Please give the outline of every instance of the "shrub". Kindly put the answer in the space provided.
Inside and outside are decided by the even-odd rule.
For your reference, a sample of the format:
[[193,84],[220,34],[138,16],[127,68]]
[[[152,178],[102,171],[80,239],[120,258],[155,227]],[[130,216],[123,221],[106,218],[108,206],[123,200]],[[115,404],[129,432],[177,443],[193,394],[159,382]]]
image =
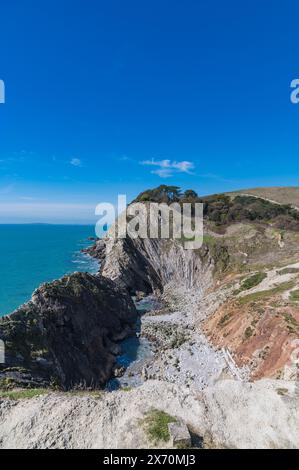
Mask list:
[[[180,203],[189,202],[193,203],[198,202],[203,202],[203,211],[205,219],[211,221],[216,226],[224,226],[235,222],[250,221],[271,222],[273,226],[282,230],[288,230],[299,231],[299,211],[295,210],[289,205],[282,205],[265,200],[254,196],[238,195],[233,198],[225,194],[220,194],[199,198],[195,190],[189,189],[182,193],[180,188],[176,186],[161,185],[155,188],[146,190],[138,195],[134,202],[144,202],[148,201],[171,204],[173,202],[178,202]],[[192,207],[192,213],[194,213],[194,208]]]
[[253,332],[253,331],[251,327],[247,327],[244,334],[246,339],[250,338],[252,336]]

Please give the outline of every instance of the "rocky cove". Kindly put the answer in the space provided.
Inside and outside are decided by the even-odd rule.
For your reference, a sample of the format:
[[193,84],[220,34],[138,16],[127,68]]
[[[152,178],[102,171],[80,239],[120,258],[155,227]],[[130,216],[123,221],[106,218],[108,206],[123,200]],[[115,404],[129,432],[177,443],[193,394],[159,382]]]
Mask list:
[[[256,288],[269,295],[269,289],[274,285],[273,302],[279,303],[277,287],[281,281],[284,290],[296,286],[296,266],[290,265],[297,257],[297,235],[289,232],[289,244],[280,246],[264,224],[257,227],[240,223],[226,227],[224,233],[213,231],[207,225],[205,242],[199,251],[185,250],[179,240],[145,239],[107,239],[97,240],[88,253],[101,261],[100,273],[96,275],[76,273],[44,286],[35,291],[30,301],[11,315],[0,320],[0,337],[7,345],[7,363],[0,368],[1,385],[5,390],[30,387],[47,387],[47,396],[21,402],[0,399],[0,440],[2,447],[16,444],[21,447],[150,447],[161,444],[151,442],[140,423],[152,409],[158,409],[184,422],[192,433],[202,438],[204,447],[298,447],[298,388],[296,375],[278,376],[287,364],[287,358],[278,352],[277,345],[263,335],[263,351],[254,349],[256,337],[245,333],[247,326],[265,328],[271,328],[270,320],[262,316],[260,305],[257,310],[259,317],[253,319],[246,312],[246,290],[242,283],[256,271],[255,263],[263,249],[263,259],[269,259],[269,267],[265,265],[260,288],[249,282],[248,295],[255,295]],[[283,324],[276,315],[274,332],[286,343],[295,338],[295,323],[287,323],[282,335]],[[254,381],[252,376],[260,365],[264,366],[262,380]],[[230,317],[231,300],[241,302],[237,313]],[[277,265],[291,272],[281,275],[272,268],[274,256]],[[39,424],[34,431],[28,421],[33,414]],[[91,392],[95,389],[102,390],[100,398],[95,400]],[[83,396],[69,395],[77,390],[86,390]],[[211,332],[210,321],[215,331],[216,342]],[[271,357],[271,370],[265,366]],[[29,425],[31,435],[26,436]],[[237,332],[231,339],[231,331]],[[61,432],[61,424],[67,433]]]
[[[194,285],[196,289],[195,302],[201,298],[204,284],[211,282],[213,263],[206,248],[201,252],[205,263],[196,255],[186,251],[180,244],[170,240],[116,240],[108,238],[104,240],[99,240],[85,252],[100,261],[100,274],[75,273],[53,282],[43,285],[33,293],[31,301],[0,320],[0,335],[6,346],[6,363],[0,366],[0,380],[3,387],[51,387],[65,389],[106,387],[113,390],[122,386],[128,387],[140,385],[146,380],[159,377],[174,382],[188,383],[196,377],[195,384],[201,388],[201,384],[209,383],[224,365],[220,354],[214,352],[203,338],[194,331],[193,321],[186,313],[186,306],[192,313],[190,297]],[[207,356],[206,369],[198,373],[198,358]],[[184,301],[180,311],[175,311],[180,303],[179,298]]]

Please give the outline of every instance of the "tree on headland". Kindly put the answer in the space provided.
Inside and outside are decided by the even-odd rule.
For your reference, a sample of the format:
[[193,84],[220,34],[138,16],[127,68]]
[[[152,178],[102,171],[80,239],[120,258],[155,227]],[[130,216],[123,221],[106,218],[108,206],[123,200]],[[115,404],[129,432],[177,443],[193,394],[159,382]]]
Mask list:
[[182,196],[181,189],[177,186],[161,185],[156,188],[147,190],[139,194],[135,201],[136,202],[144,202],[148,201],[162,203],[162,202],[167,203],[178,202]]
[[198,196],[197,192],[191,189],[189,189],[184,192],[184,198],[189,199],[196,199]]

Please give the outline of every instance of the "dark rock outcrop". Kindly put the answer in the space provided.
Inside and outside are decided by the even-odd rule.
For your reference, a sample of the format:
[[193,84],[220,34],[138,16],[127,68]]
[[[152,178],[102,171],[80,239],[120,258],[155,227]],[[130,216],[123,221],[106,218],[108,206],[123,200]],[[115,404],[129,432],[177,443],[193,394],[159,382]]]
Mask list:
[[86,248],[82,249],[82,252],[100,261],[100,262],[104,259],[105,255],[105,251],[106,245],[105,239],[97,239],[93,245]]
[[137,316],[135,307],[128,293],[109,279],[85,273],[74,273],[59,280],[43,285],[33,293],[31,301],[21,307],[12,314],[0,319],[0,338],[5,342],[6,362],[0,365],[0,386],[8,386],[14,384],[25,386],[44,386],[53,383],[65,389],[77,386],[102,387],[111,376],[115,361],[115,356],[119,351],[118,342],[132,333]]

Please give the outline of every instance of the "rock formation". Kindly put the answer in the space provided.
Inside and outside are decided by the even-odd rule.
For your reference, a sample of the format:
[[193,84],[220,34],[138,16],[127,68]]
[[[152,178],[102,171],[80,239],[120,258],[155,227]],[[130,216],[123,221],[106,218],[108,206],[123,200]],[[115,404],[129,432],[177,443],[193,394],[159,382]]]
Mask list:
[[137,316],[135,307],[129,295],[110,279],[85,273],[74,273],[59,280],[43,285],[33,293],[31,301],[23,305],[17,311],[0,319],[0,337],[6,344],[6,363],[1,365],[0,374],[1,386],[13,384],[31,386],[57,385],[67,389],[80,386],[95,387],[103,386],[110,377],[115,360],[115,355],[119,349],[116,343],[132,333]]
[[[297,263],[298,255],[299,234],[297,229],[298,213],[284,206],[254,197],[240,196],[231,204],[229,197],[219,195],[207,203],[203,245],[200,249],[186,251],[181,240],[165,239],[116,239],[108,236],[103,249],[103,241],[98,241],[92,251],[101,254],[101,274],[113,280],[133,294],[137,292],[163,292],[167,286],[180,293],[186,304],[191,305],[197,297],[197,305],[192,306],[194,320],[206,320],[204,332],[217,349],[224,347],[232,353],[237,364],[251,368],[251,378],[283,378],[286,368],[290,367],[290,356],[297,347],[299,328],[298,304],[296,298],[299,282]],[[249,286],[239,294],[240,280],[259,272],[264,278],[263,291],[255,298],[254,287]],[[213,305],[205,305],[205,319],[199,308],[200,296],[203,300],[209,290],[224,298],[217,307],[217,311],[213,311]],[[285,210],[297,226],[287,223],[282,234],[273,221],[269,222],[270,215],[275,217]],[[276,274],[278,267],[294,271],[287,274]],[[298,370],[294,370],[287,378],[298,376]],[[238,298],[248,293],[248,300]],[[235,217],[240,217],[242,222],[235,222]],[[227,222],[219,223],[224,218]]]
[[106,277],[112,279],[122,286],[127,288],[130,293],[134,294],[138,291],[149,293],[157,291],[162,292],[165,285],[171,282],[176,282],[180,285],[184,285],[187,289],[196,286],[200,287],[210,285],[213,279],[213,270],[215,266],[215,260],[211,255],[207,246],[203,246],[202,249],[196,252],[192,250],[185,250],[182,244],[178,240],[150,239],[132,239],[128,238],[124,239],[116,240],[112,238],[107,238],[105,255],[102,259],[101,274]]
[[[276,204],[256,197],[217,195],[205,199],[205,225],[203,245],[199,250],[185,250],[182,240],[162,239],[115,239],[111,237],[98,241],[86,252],[99,259],[101,275],[75,274],[43,286],[34,293],[30,302],[11,315],[0,320],[0,339],[5,339],[7,364],[0,369],[1,385],[10,386],[10,380],[18,385],[35,386],[57,384],[67,389],[81,385],[95,387],[103,385],[111,375],[119,341],[130,333],[136,319],[136,312],[130,296],[159,292],[165,302],[164,306],[143,315],[140,334],[155,341],[155,353],[143,369],[143,384],[132,390],[128,386],[114,393],[102,392],[99,399],[90,393],[82,395],[53,392],[23,402],[0,399],[0,447],[85,448],[118,448],[153,447],[141,424],[153,408],[165,412],[185,424],[193,437],[202,441],[204,447],[253,448],[298,448],[298,362],[297,358],[299,326],[299,265],[298,260],[299,216],[293,207]],[[149,201],[153,195],[148,190],[142,200]],[[265,376],[280,380],[264,380]],[[171,447],[170,441],[163,446]]]

